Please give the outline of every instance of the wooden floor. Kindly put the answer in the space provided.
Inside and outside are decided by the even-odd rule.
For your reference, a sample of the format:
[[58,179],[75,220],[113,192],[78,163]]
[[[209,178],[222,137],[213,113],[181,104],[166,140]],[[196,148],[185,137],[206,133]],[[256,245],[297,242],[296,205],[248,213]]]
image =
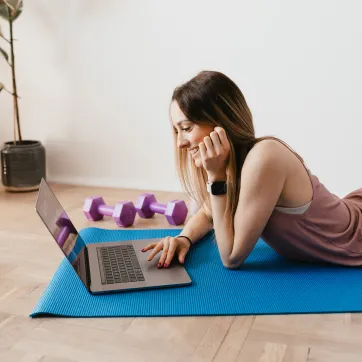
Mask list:
[[[77,361],[97,362],[128,361],[188,361],[303,362],[307,361],[322,362],[362,362],[362,314],[262,316],[135,318],[100,318],[88,319],[48,318],[30,319],[29,315],[54,273],[63,257],[35,212],[34,208],[37,192],[21,194],[7,193],[0,188],[0,362],[20,361],[24,362]],[[60,185],[51,185],[70,217],[74,218],[75,226],[80,229],[94,224],[85,220],[81,209],[85,198],[90,195],[102,195],[110,204],[127,199],[135,201],[140,191]],[[135,228],[164,228],[169,227],[163,216],[158,215],[152,220],[136,219]],[[160,203],[184,196],[179,194],[154,192]],[[101,221],[96,226],[107,228],[115,228],[113,221]]]

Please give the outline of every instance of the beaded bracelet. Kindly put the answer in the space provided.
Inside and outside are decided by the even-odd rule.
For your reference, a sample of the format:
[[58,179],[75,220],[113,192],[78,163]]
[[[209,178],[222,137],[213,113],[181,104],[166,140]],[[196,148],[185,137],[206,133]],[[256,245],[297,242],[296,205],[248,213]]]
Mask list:
[[191,247],[193,244],[190,239],[191,238],[186,237],[188,236],[181,235],[177,235],[176,238],[182,238],[180,237],[186,238],[189,242]]

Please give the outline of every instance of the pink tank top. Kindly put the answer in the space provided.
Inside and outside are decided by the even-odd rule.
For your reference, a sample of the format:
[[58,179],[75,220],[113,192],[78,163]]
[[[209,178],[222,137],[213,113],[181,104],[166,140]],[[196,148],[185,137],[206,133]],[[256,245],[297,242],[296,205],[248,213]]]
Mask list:
[[282,256],[292,260],[310,262],[322,262],[353,266],[362,266],[362,188],[354,191],[341,198],[331,193],[303,164],[309,174],[313,189],[313,197],[309,208],[302,214],[293,214],[285,213],[275,209],[272,214],[261,236],[264,241]]

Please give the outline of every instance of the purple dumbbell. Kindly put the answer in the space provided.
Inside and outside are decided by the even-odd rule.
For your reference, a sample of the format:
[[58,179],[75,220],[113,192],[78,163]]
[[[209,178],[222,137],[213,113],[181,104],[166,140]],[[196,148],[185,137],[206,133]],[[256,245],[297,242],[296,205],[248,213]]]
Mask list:
[[56,223],[56,225],[60,227],[60,231],[56,237],[57,242],[61,248],[63,246],[65,242],[68,238],[69,234],[76,234],[77,230],[69,219],[65,212],[63,212],[59,218]]
[[186,218],[188,213],[188,209],[184,201],[180,200],[175,200],[171,201],[166,204],[157,203],[156,199],[154,195],[149,193],[144,193],[139,196],[136,203],[136,209],[138,213],[141,218],[151,218],[155,213],[164,214],[168,222],[173,225],[178,225],[183,224]]
[[136,216],[136,209],[134,205],[131,201],[122,201],[117,203],[114,207],[106,205],[102,197],[88,197],[85,201],[83,208],[83,211],[86,216],[88,220],[97,221],[103,219],[103,216],[112,216],[118,226],[126,227],[133,224]]

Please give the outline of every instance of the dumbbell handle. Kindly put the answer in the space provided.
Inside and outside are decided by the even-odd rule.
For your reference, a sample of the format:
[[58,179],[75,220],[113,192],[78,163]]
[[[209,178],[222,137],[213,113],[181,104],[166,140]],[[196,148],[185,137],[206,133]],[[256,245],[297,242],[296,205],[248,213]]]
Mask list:
[[57,236],[56,238],[57,242],[60,247],[64,247],[63,246],[68,237],[70,233],[71,229],[69,226],[62,226],[60,229],[60,231]]
[[114,207],[103,204],[98,207],[98,211],[99,213],[107,216],[111,216],[113,215]]
[[167,206],[164,204],[159,203],[155,202],[157,203],[150,203],[149,207],[152,212],[164,214]]

